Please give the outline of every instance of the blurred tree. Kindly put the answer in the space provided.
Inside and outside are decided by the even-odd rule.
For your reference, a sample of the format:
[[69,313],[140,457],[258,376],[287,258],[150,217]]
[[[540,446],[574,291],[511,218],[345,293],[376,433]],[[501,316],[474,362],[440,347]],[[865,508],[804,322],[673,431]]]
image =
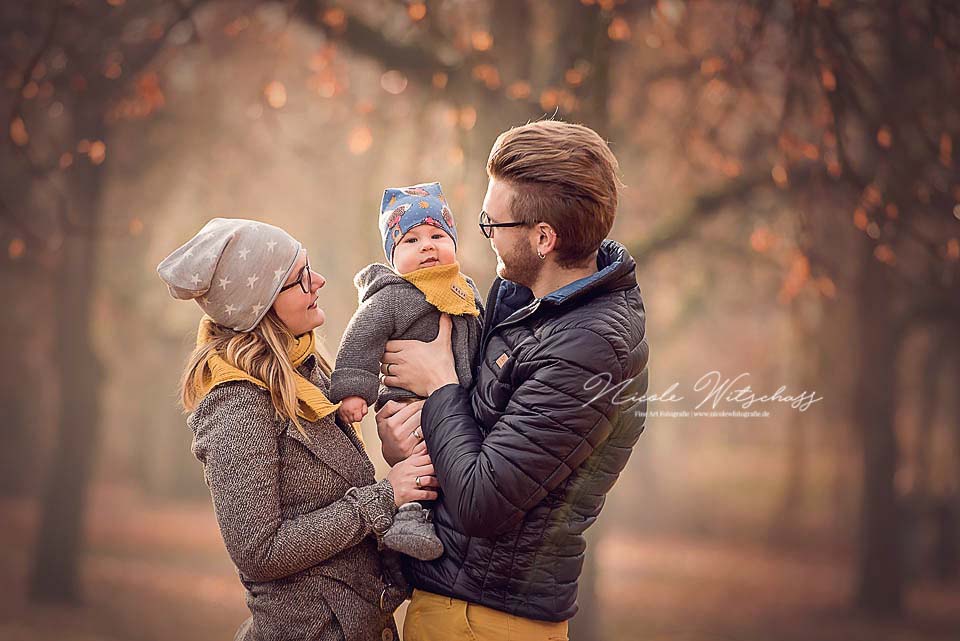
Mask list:
[[5,195],[11,204],[2,208],[6,232],[34,252],[47,256],[56,293],[52,328],[55,344],[55,373],[59,398],[59,424],[45,488],[32,568],[31,593],[39,600],[69,601],[78,598],[78,566],[86,493],[97,443],[101,368],[91,344],[97,242],[106,234],[101,209],[107,130],[111,120],[119,116],[118,105],[146,115],[157,107],[155,88],[149,75],[141,75],[169,42],[171,34],[181,43],[191,36],[190,16],[203,0],[190,3],[111,0],[107,2],[49,2],[41,9],[30,3],[5,3],[2,8],[3,42],[9,55],[4,57],[4,105],[8,110],[8,135],[4,144]]
[[[657,7],[676,27],[669,31],[679,62],[654,69],[651,77],[678,79],[688,87],[687,139],[693,161],[728,178],[716,193],[735,193],[742,208],[769,198],[771,183],[798,212],[797,253],[785,275],[783,297],[789,301],[806,288],[834,291],[833,281],[852,294],[857,315],[852,336],[858,357],[851,408],[863,455],[857,603],[872,612],[899,613],[903,603],[900,516],[894,478],[899,461],[893,423],[896,415],[898,351],[908,328],[933,316],[957,323],[960,251],[960,181],[952,153],[960,118],[957,76],[960,48],[960,15],[955,4],[936,0],[879,3],[759,0],[737,4],[662,2]],[[657,245],[691,234],[687,227],[667,219]],[[861,232],[852,244],[824,245],[817,240],[846,233],[852,227]],[[854,257],[855,273],[845,274],[835,265],[845,252]],[[758,179],[743,193],[741,175]],[[695,207],[688,217],[702,221],[706,213]]]

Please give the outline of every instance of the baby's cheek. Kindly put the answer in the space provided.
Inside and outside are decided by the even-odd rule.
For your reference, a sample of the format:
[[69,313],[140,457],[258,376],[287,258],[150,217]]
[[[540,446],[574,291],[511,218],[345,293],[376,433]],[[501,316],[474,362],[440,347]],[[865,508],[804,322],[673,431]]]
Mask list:
[[442,261],[447,262],[453,263],[456,259],[456,250],[452,243],[447,247],[446,247],[444,252],[445,256],[443,257],[447,260]]

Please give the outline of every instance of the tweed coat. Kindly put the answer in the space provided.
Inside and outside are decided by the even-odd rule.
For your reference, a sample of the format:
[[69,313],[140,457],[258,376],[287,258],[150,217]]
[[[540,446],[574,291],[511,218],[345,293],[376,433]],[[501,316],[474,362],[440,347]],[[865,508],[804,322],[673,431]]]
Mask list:
[[[373,466],[352,428],[338,422],[334,413],[314,423],[300,421],[309,438],[300,433],[291,421],[278,418],[267,392],[244,380],[217,385],[198,405],[187,421],[194,433],[192,451],[202,464],[225,545],[247,591],[246,601],[252,615],[242,626],[236,637],[244,641],[324,640],[392,641],[398,637],[392,613],[406,595],[406,587],[392,568],[399,566],[395,558],[380,556],[375,536],[389,528],[396,510],[392,485],[385,479],[376,483]],[[330,380],[322,373],[313,355],[300,368],[300,372],[326,392]]]

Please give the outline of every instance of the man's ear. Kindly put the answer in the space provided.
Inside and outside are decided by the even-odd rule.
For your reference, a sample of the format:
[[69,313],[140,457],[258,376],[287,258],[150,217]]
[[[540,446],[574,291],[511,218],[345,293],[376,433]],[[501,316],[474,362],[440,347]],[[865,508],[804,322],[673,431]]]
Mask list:
[[538,222],[536,228],[537,236],[536,238],[537,248],[542,255],[545,255],[556,248],[558,238],[554,229],[548,223],[542,222]]

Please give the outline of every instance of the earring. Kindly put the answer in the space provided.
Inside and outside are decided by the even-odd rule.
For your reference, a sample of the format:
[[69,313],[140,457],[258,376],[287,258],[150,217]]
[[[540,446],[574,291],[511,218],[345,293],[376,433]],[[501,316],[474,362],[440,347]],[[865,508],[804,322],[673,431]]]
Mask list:
[[537,253],[538,257],[542,260],[545,259],[545,255],[543,255],[538,249]]

